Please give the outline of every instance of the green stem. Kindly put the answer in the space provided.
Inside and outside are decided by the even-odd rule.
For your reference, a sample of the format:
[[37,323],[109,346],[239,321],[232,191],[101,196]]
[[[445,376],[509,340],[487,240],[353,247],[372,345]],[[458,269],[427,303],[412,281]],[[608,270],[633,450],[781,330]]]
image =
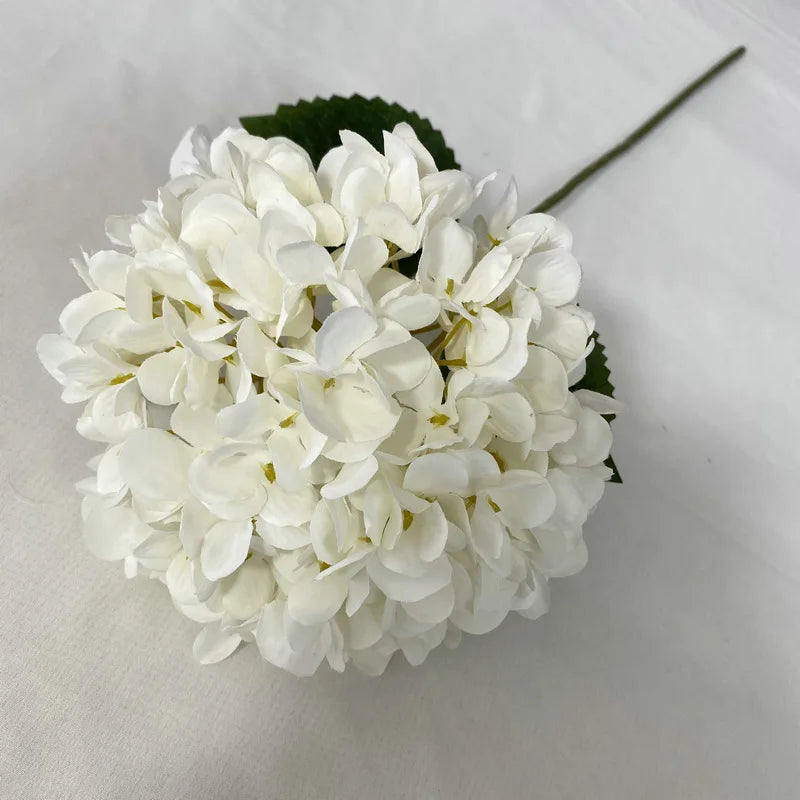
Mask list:
[[565,198],[575,189],[604,167],[629,150],[708,82],[745,54],[746,50],[745,46],[740,46],[732,51],[703,74],[693,81],[624,139],[605,153],[593,161],[571,178],[561,187],[538,204],[530,213],[545,212]]

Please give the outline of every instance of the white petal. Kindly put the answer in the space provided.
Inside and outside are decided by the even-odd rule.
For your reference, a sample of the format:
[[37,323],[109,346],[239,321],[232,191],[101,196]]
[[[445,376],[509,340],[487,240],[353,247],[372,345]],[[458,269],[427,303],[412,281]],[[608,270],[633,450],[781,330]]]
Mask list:
[[281,354],[278,345],[270,339],[253,319],[247,318],[242,321],[236,337],[237,346],[242,362],[252,374],[262,377],[268,377],[287,361],[286,357]]
[[455,294],[455,299],[462,303],[471,301],[486,304],[497,298],[511,282],[520,264],[515,264],[511,254],[501,246],[493,249],[476,264],[462,288]]
[[521,585],[515,597],[513,608],[522,616],[529,619],[537,619],[549,610],[549,586],[546,578],[533,569],[529,567],[529,579]]
[[197,340],[190,334],[186,325],[172,304],[165,298],[162,305],[164,323],[171,336],[198,357],[208,361],[216,361],[225,357],[236,351],[233,347],[217,341],[207,342],[201,342]]
[[614,398],[586,389],[582,389],[574,392],[575,397],[583,407],[591,409],[597,413],[602,415],[615,414],[621,413],[624,409],[624,404]]
[[345,607],[345,611],[348,617],[353,617],[363,605],[370,591],[370,583],[367,571],[361,570],[350,579]]
[[362,166],[351,171],[343,181],[339,194],[339,209],[348,220],[353,221],[360,217],[366,217],[371,209],[385,200],[385,177],[381,172],[368,166]]
[[294,550],[308,545],[311,541],[308,529],[304,527],[286,526],[278,526],[259,518],[256,525],[258,534],[268,544],[278,549],[285,550]]
[[196,200],[190,197],[183,208],[180,239],[196,250],[204,250],[211,246],[222,247],[235,235],[256,225],[256,219],[240,201],[231,196],[223,194],[208,194]]
[[212,623],[203,628],[195,638],[192,649],[194,657],[199,663],[205,665],[217,663],[230,656],[236,649],[242,640],[240,635],[233,631],[222,632],[218,623]]
[[[143,355],[172,347],[175,343],[160,319],[153,319],[143,323],[133,323],[128,320],[117,326],[108,336],[109,343],[118,350],[127,350],[138,355]],[[110,315],[115,314],[124,314],[124,312],[106,312]],[[89,325],[84,331],[85,334],[93,325]]]
[[288,594],[287,603],[288,612],[292,618],[302,625],[310,626],[325,622],[335,615],[344,602],[348,587],[348,579],[344,573],[335,573],[319,581],[311,580],[302,581],[291,588]]
[[277,253],[276,265],[280,273],[289,283],[304,286],[325,284],[326,279],[334,275],[335,269],[330,256],[323,246],[314,242],[309,241],[293,243],[281,248]]
[[184,552],[178,552],[173,558],[165,574],[166,585],[174,602],[181,604],[192,604],[198,602],[193,577],[193,565]]
[[222,605],[227,613],[239,620],[247,620],[254,616],[273,597],[275,590],[275,582],[271,569],[263,559],[255,557],[248,560],[232,575],[222,581]]
[[503,439],[510,442],[528,442],[535,428],[534,413],[529,403],[519,393],[509,392],[485,398],[485,402],[490,412],[487,424],[493,433]]
[[305,646],[300,650],[294,650],[290,645],[287,634],[286,601],[276,599],[265,606],[258,624],[255,637],[261,655],[272,664],[287,670],[298,676],[309,676],[313,674],[324,659],[331,642],[330,625],[317,626],[310,629]]
[[572,244],[572,235],[564,223],[547,214],[541,213],[536,213],[523,216],[516,220],[509,228],[509,234],[513,236],[522,233],[535,233],[539,238],[539,247],[560,248],[570,251]]
[[529,287],[534,288],[539,299],[548,306],[558,306],[573,302],[577,294],[581,280],[581,270],[574,256],[566,250],[554,249],[532,253],[526,258],[518,275],[518,279]]
[[[438,366],[431,360],[429,364],[429,370],[427,375],[419,385],[408,391],[398,395],[398,400],[405,406],[418,410],[426,410],[440,405],[442,401],[445,385],[441,372]],[[455,372],[451,372],[448,380],[452,381],[454,376],[460,373],[465,373],[469,378],[473,377],[465,370],[460,370]],[[448,397],[455,397],[448,388]]]
[[505,525],[515,530],[530,528],[543,524],[552,514],[556,503],[556,496],[547,480],[533,471],[513,470],[504,474],[502,483],[497,487],[492,488],[489,493],[493,502],[500,507],[499,515]]
[[368,230],[370,234],[376,235],[389,242],[393,243],[406,252],[414,252],[417,248],[417,234],[409,219],[400,207],[393,202],[378,204],[371,208],[365,217]]
[[270,147],[267,163],[278,172],[289,190],[304,205],[309,205],[320,201],[321,197],[310,158],[304,149],[285,137],[275,137],[268,140]]
[[150,536],[136,547],[133,554],[146,569],[165,570],[174,557],[180,550],[180,542],[177,534],[171,531],[153,531]]
[[363,506],[363,516],[366,536],[376,544],[380,544],[384,535],[388,536],[393,542],[402,530],[402,512],[399,504],[390,491],[384,480],[379,479],[372,482],[364,493]]
[[219,278],[247,301],[248,310],[260,318],[267,318],[280,312],[280,294],[283,289],[283,280],[258,250],[258,237],[255,231],[234,237],[225,247],[223,258],[214,265]]
[[377,331],[377,323],[373,316],[360,307],[351,307],[332,313],[326,318],[317,334],[315,342],[315,356],[320,367],[327,370],[337,366],[357,348],[369,340]]
[[420,340],[413,338],[406,342],[380,351],[370,358],[369,363],[378,375],[383,385],[391,392],[408,391],[419,385],[427,376],[431,368],[432,358],[425,346]]
[[260,238],[260,250],[274,261],[280,248],[299,242],[313,241],[316,233],[308,223],[313,223],[313,217],[305,212],[301,215],[294,214],[293,209],[281,208],[274,208],[265,213],[261,223]]
[[315,555],[319,560],[333,564],[341,557],[340,549],[341,531],[337,536],[337,527],[334,520],[331,503],[322,500],[317,505],[309,525],[309,531]]
[[111,310],[122,308],[123,304],[120,298],[114,294],[102,291],[95,291],[80,296],[69,302],[59,316],[59,322],[65,334],[73,341],[77,339],[86,325],[97,316]]
[[511,335],[510,321],[493,310],[485,307],[480,309],[478,316],[472,319],[471,323],[468,327],[465,349],[467,362],[471,366],[482,366],[498,358],[507,346]]
[[551,412],[561,410],[566,403],[568,390],[566,371],[561,361],[556,355],[546,348],[531,345],[528,349],[528,361],[518,377],[525,387],[536,412]]
[[397,637],[397,641],[406,659],[411,666],[418,666],[422,664],[432,650],[441,644],[446,632],[446,624],[443,623],[432,628],[421,634],[405,638]]
[[343,465],[335,479],[322,487],[321,494],[323,498],[333,499],[349,495],[364,487],[368,483],[378,470],[378,461],[371,455],[362,461]]
[[253,531],[252,521],[248,520],[232,521],[223,520],[214,524],[205,536],[201,549],[200,558],[203,572],[209,580],[217,580],[230,574],[245,561],[249,550],[251,536]]
[[186,360],[185,351],[177,347],[169,351],[158,353],[146,359],[139,368],[136,375],[142,393],[150,402],[160,405],[172,405],[177,401],[186,379],[183,369]]
[[462,496],[474,495],[480,488],[497,484],[500,477],[500,469],[494,457],[484,449],[476,448],[471,448],[460,450],[455,450],[450,455],[462,462],[468,473],[468,484]]
[[96,478],[97,482],[97,490],[102,494],[115,494],[125,488],[124,480],[119,470],[119,454],[120,446],[116,445],[108,449],[98,462]]
[[208,140],[202,129],[193,127],[188,129],[178,144],[170,159],[169,172],[170,178],[175,178],[181,175],[189,174],[196,171],[200,165],[198,155],[207,155],[208,147]]
[[536,530],[535,535],[539,550],[533,558],[533,562],[538,570],[546,577],[565,577],[575,574],[581,570],[587,562],[588,554],[585,544],[577,528],[577,539],[575,531],[566,536],[563,530],[547,525]]
[[125,294],[126,279],[127,271],[133,264],[133,258],[129,255],[113,250],[105,250],[94,253],[88,260],[87,265],[90,276],[99,289],[121,296]]
[[266,480],[258,459],[260,454],[247,451],[253,446],[233,444],[221,447],[200,456],[192,464],[189,474],[189,483],[193,494],[218,516],[224,519],[245,520],[257,515],[266,501]]
[[55,379],[63,383],[63,374],[60,369],[62,364],[83,355],[84,351],[77,347],[64,336],[57,334],[44,334],[37,342],[36,349],[38,357],[45,368]]
[[384,318],[379,321],[377,331],[370,339],[356,349],[353,354],[355,358],[362,360],[390,348],[405,344],[413,340],[409,332],[396,322]]
[[152,533],[152,529],[140,520],[131,507],[120,506],[108,508],[98,505],[89,514],[83,524],[83,538],[88,550],[99,559],[111,561],[119,560],[132,553],[134,549]]
[[393,637],[385,636],[372,647],[362,650],[354,651],[350,654],[352,663],[363,673],[374,678],[383,674],[398,646]]
[[509,608],[500,607],[493,610],[480,610],[475,607],[473,594],[474,590],[472,579],[460,563],[453,561],[452,566],[453,583],[456,595],[455,607],[449,618],[451,622],[467,633],[476,634],[484,634],[496,628],[508,614]]
[[567,441],[574,433],[577,428],[577,424],[575,420],[569,417],[558,414],[541,414],[536,416],[536,428],[532,440],[532,449],[536,451],[550,451],[557,443]]
[[345,228],[341,216],[329,203],[315,203],[306,208],[313,216],[316,223],[316,242],[325,247],[338,247],[345,240]]
[[[564,531],[579,530],[586,520],[590,507],[585,500],[579,484],[570,472],[570,468],[553,467],[548,470],[547,479],[556,494],[557,502],[555,510],[546,527],[560,531],[562,538],[565,534]],[[602,481],[600,485],[602,492]]]
[[427,278],[444,289],[449,278],[457,284],[461,282],[474,261],[475,244],[474,235],[455,220],[445,217],[435,224],[428,233],[423,247],[417,274],[423,279]]
[[197,499],[191,497],[184,503],[181,514],[179,537],[187,557],[193,560],[199,557],[202,543],[206,533],[217,520]]
[[280,422],[290,416],[289,410],[281,407],[279,403],[268,394],[261,393],[251,397],[244,401],[224,408],[217,414],[216,423],[219,431],[224,437],[240,440],[249,440],[261,437],[270,429],[277,426]]
[[512,178],[508,184],[505,193],[489,218],[488,223],[488,232],[497,239],[505,238],[508,227],[517,215],[517,205],[518,195],[516,181]]
[[381,304],[381,311],[384,316],[395,321],[410,331],[425,327],[435,321],[441,312],[441,306],[439,301],[431,295],[423,293],[400,295],[386,302]]
[[386,262],[388,258],[388,251],[385,241],[379,236],[366,234],[363,219],[359,221],[352,229],[339,262],[341,270],[354,270],[365,284],[366,284]]
[[335,380],[335,385],[328,389],[323,389],[323,381],[313,376],[301,376],[298,379],[302,408],[311,425],[322,433],[339,441],[357,443],[378,441],[389,435],[400,415],[400,410],[396,401],[383,395],[373,381],[354,375],[340,375]]
[[[361,650],[370,647],[380,640],[384,633],[381,623],[381,608],[374,604],[361,607],[351,615],[347,629],[347,639],[349,647],[353,650]],[[366,573],[362,573],[366,578]]]
[[584,319],[578,315],[565,310],[550,308],[545,305],[542,309],[542,319],[540,325],[532,332],[531,341],[547,348],[566,360],[568,364],[580,358],[583,354],[590,332],[589,327]]
[[[412,152],[417,162],[421,175],[425,175],[436,171],[436,165],[431,155],[418,139],[416,133],[408,123],[404,122],[400,122],[395,125],[392,132],[393,137],[401,140]],[[387,157],[391,152],[387,150]],[[386,143],[386,136],[384,139]]]
[[470,365],[470,371],[480,376],[502,380],[511,380],[517,376],[524,366],[527,360],[528,354],[527,340],[529,324],[527,320],[511,318],[508,322],[511,332],[507,345],[502,354],[492,361],[484,365]]
[[222,439],[219,435],[215,425],[216,415],[213,409],[206,407],[194,408],[185,403],[179,403],[175,408],[170,419],[171,428],[175,434],[179,436],[194,447],[204,449],[211,449],[222,444]]
[[453,585],[449,583],[441,589],[428,597],[416,602],[403,604],[404,611],[415,620],[424,623],[435,624],[448,618],[454,607],[455,595]]
[[518,281],[515,281],[508,290],[512,304],[511,311],[511,316],[528,320],[531,324],[538,326],[541,320],[542,312],[541,305],[535,292],[526,287]]
[[359,543],[349,554],[342,559],[329,566],[322,572],[313,579],[316,581],[326,580],[328,576],[347,569],[348,576],[361,571],[359,566],[358,570],[348,569],[355,564],[361,564],[370,553],[374,552],[375,548],[371,545],[366,545]]
[[368,568],[370,577],[376,585],[387,597],[402,602],[415,602],[430,596],[441,589],[449,583],[451,578],[451,566],[447,555],[443,555],[428,566],[422,574],[415,576],[409,576],[394,572],[385,567],[378,558],[373,558],[370,562]]
[[105,230],[108,237],[112,243],[126,247],[131,247],[131,229],[137,218],[133,215],[113,215],[106,218],[105,223]]
[[476,553],[487,563],[496,569],[505,554],[507,560],[509,554],[508,541],[508,534],[503,523],[486,501],[482,497],[477,503],[471,518],[471,539]]
[[[306,485],[294,491],[286,491],[276,482],[268,487],[268,499],[261,511],[261,516],[266,522],[279,527],[287,527],[304,526],[310,521],[319,498],[319,493],[315,487]],[[277,468],[280,475],[281,470]]]
[[188,352],[186,366],[186,381],[183,391],[183,398],[185,402],[194,407],[209,407],[213,405],[214,399],[219,389],[218,378],[218,365],[205,360]]
[[378,553],[381,563],[390,570],[412,576],[423,575],[428,569],[428,564],[440,557],[444,550],[448,536],[448,523],[438,503],[434,503],[422,512],[415,514],[410,526],[399,535],[391,550],[383,548]]
[[387,157],[392,165],[386,187],[387,199],[398,205],[409,220],[415,220],[420,213],[422,208],[422,202],[417,164],[412,151],[402,140],[388,132],[384,132],[384,146]]
[[450,453],[432,453],[420,457],[411,462],[406,472],[403,483],[404,488],[412,492],[423,495],[431,495],[450,492],[458,494],[465,494],[469,483],[469,477],[464,463]]
[[193,457],[193,450],[178,438],[162,430],[148,428],[134,431],[123,445],[120,452],[120,470],[133,495],[145,503],[150,500],[173,501],[177,506],[188,496],[188,469]]
[[561,463],[587,467],[602,463],[608,456],[612,442],[612,435],[608,422],[596,412],[588,408],[581,408],[578,418],[578,425],[575,435],[568,441],[553,448],[552,457]]

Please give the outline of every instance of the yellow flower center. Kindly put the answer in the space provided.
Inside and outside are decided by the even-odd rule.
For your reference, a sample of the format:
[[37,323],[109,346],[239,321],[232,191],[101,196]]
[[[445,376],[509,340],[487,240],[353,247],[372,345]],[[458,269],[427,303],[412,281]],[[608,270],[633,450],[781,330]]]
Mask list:
[[262,465],[262,469],[266,478],[270,484],[274,483],[276,479],[276,474],[274,464],[271,462],[265,465]]

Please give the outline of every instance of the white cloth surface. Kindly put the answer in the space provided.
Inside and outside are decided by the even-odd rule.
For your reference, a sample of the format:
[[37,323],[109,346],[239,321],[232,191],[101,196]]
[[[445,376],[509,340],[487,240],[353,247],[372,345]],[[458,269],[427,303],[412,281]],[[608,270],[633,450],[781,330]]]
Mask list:
[[[800,9],[794,0],[691,0],[367,2],[229,2],[0,1],[0,287],[3,378],[0,387],[0,798],[18,800],[61,798],[292,798],[797,798],[800,784],[800,456],[799,374],[800,297]],[[511,617],[492,635],[466,638],[457,651],[437,651],[417,670],[397,656],[381,679],[322,671],[302,681],[264,664],[253,646],[215,667],[200,667],[190,657],[195,625],[177,615],[159,583],[124,580],[120,567],[95,561],[81,545],[76,482],[95,449],[73,430],[76,408],[61,405],[56,385],[35,360],[34,342],[81,287],[67,260],[80,250],[102,248],[105,215],[133,211],[165,180],[169,153],[187,127],[199,122],[210,126],[318,94],[375,93],[417,110],[442,129],[464,167],[479,176],[497,167],[517,176],[525,209],[633,127],[684,83],[740,42],[750,54],[638,147],[556,210],[572,228],[585,275],[581,302],[596,313],[625,412],[616,422],[614,454],[626,483],[611,487],[586,528],[590,565],[577,577],[553,583],[553,610],[537,623]]]

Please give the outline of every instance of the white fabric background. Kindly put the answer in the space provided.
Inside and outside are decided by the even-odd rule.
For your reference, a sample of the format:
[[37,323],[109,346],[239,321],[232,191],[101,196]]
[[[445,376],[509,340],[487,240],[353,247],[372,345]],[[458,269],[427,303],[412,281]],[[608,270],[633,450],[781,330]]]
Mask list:
[[[0,1],[0,297],[2,304],[0,415],[0,792],[2,798],[596,798],[796,798],[800,781],[800,581],[798,360],[800,271],[800,11],[795,0],[571,0],[567,2],[227,2]],[[573,230],[586,278],[581,301],[597,315],[626,412],[615,424],[615,455],[626,482],[612,487],[586,529],[591,561],[582,575],[554,584],[552,612],[537,623],[511,618],[498,631],[436,654],[416,670],[397,658],[381,680],[328,672],[302,682],[263,663],[253,647],[214,668],[195,665],[189,652],[195,626],[174,612],[161,585],[123,580],[119,567],[94,561],[81,547],[74,484],[94,450],[73,432],[75,409],[60,405],[56,386],[35,361],[34,343],[80,286],[67,258],[102,245],[104,216],[134,210],[164,180],[170,151],[188,125],[272,110],[278,102],[336,92],[378,94],[418,110],[442,128],[465,168],[479,175],[497,167],[517,174],[526,208],[628,130],[686,81],[741,41],[751,53],[645,143],[558,209]]]

